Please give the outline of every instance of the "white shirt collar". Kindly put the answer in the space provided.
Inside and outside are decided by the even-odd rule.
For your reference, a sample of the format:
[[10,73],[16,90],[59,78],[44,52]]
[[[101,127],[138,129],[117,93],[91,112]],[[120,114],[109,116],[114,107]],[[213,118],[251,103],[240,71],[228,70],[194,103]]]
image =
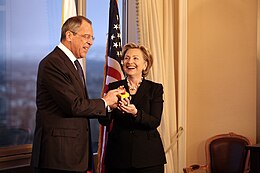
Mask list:
[[77,59],[69,49],[60,42],[58,46],[69,58],[75,67],[74,61],[77,60]]

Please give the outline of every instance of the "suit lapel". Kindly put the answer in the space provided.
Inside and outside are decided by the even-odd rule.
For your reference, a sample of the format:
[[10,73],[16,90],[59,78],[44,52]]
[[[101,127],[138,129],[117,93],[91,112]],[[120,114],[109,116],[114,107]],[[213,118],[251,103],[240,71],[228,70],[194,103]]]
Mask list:
[[144,78],[136,93],[135,98],[133,101],[134,104],[137,105],[139,104],[137,103],[141,103],[144,96],[147,92],[148,90],[149,92],[150,87],[151,86],[147,85],[147,83],[145,79]]
[[60,51],[58,52],[64,61],[64,63],[73,75],[77,80],[82,89],[85,94],[86,98],[88,98],[88,95],[86,87],[83,84],[81,78],[78,73],[74,65],[64,52],[57,47],[56,48]]

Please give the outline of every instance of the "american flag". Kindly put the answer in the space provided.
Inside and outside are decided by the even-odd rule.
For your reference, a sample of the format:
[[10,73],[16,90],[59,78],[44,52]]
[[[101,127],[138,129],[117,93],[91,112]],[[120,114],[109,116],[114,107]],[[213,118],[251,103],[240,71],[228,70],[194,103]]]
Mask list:
[[[118,10],[118,1],[116,0],[110,0],[109,19],[108,35],[107,40],[107,45],[106,60],[104,72],[104,84],[103,93],[106,93],[108,88],[108,84],[112,82],[120,80],[124,78],[124,76],[120,62],[121,62],[122,45],[121,43],[120,24],[120,20]],[[109,130],[107,127],[101,125],[100,127],[98,157],[99,161],[98,166],[98,172],[101,173],[105,173],[104,160],[104,158],[106,150],[107,134]]]
[[105,91],[106,93],[108,84],[115,81],[120,80],[124,77],[120,63],[121,61],[121,57],[122,47],[121,43],[120,22],[118,10],[118,1],[116,0],[110,0],[109,21],[108,35],[107,46],[106,66],[105,69],[105,83],[104,93]]

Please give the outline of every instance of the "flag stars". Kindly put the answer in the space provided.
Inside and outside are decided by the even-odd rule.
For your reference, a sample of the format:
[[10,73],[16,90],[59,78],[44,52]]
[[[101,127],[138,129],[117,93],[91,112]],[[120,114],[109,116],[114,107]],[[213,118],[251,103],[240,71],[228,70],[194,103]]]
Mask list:
[[120,57],[121,57],[122,53],[121,51],[117,51],[117,56]]
[[120,38],[121,38],[121,34],[119,33],[117,33],[117,37]]
[[114,24],[114,27],[113,28],[117,30],[119,29],[119,25],[118,24]]
[[113,40],[115,37],[113,33],[111,36],[111,40]]
[[119,46],[117,42],[114,42],[113,45],[113,47],[118,48],[118,46]]

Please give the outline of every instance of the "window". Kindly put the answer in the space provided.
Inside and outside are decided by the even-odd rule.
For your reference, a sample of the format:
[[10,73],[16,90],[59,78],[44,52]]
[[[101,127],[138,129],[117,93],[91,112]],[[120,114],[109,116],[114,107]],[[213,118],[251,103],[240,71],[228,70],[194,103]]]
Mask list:
[[61,1],[39,0],[40,1],[25,0],[21,1],[11,0],[0,0],[0,33],[1,37],[0,44],[0,113],[0,132],[1,136],[0,141],[0,147],[32,143],[32,139],[35,125],[35,115],[36,107],[35,103],[37,67],[40,60],[58,44],[60,36],[61,18]]

